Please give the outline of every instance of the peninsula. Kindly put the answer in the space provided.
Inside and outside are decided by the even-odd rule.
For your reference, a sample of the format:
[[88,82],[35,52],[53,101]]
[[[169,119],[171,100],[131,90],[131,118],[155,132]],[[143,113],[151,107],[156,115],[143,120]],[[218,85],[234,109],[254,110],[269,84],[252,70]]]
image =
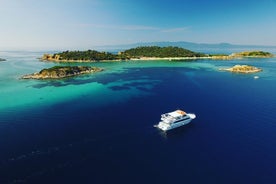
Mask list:
[[228,68],[220,69],[220,70],[232,72],[237,73],[254,73],[262,71],[262,69],[252,66],[246,65],[236,65],[230,68]]
[[217,54],[213,55],[190,51],[190,50],[178,47],[174,47],[170,46],[169,47],[149,46],[144,46],[142,47],[138,47],[119,52],[115,54],[107,52],[101,52],[93,50],[81,51],[68,51],[52,54],[44,54],[42,58],[39,58],[43,61],[62,62],[85,62],[108,61],[112,61],[135,60],[167,60],[171,61],[178,60],[188,60],[201,59],[224,60],[239,59],[251,57],[249,58],[264,58],[273,57],[273,54],[268,52],[258,51],[247,51],[238,53],[234,53],[229,55],[221,54]]
[[38,72],[31,74],[25,75],[20,78],[24,79],[57,79],[69,77],[77,76],[79,75],[93,73],[102,71],[103,69],[95,67],[85,66],[54,66],[54,67],[46,69],[44,69],[39,72]]

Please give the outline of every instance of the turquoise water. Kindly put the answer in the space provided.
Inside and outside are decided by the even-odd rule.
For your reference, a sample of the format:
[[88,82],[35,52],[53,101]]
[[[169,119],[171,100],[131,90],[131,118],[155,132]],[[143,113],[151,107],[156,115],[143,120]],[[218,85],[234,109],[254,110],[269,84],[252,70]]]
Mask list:
[[[21,80],[20,76],[37,71],[57,64],[41,62],[36,59],[43,54],[39,52],[0,52],[0,57],[8,60],[0,63],[0,150],[0,183],[162,183],[182,183],[184,178],[186,183],[275,183],[276,160],[275,156],[276,124],[276,58],[223,61],[199,60],[187,62],[152,61],[136,62],[121,62],[81,64],[103,67],[104,72],[69,79],[40,81],[32,80]],[[159,121],[160,114],[180,107],[186,111],[195,113],[198,117],[187,126],[165,134],[152,127]],[[236,64],[250,64],[264,69],[259,73],[246,75],[223,72],[217,69],[234,65]],[[258,79],[253,78],[257,75]]]
[[[108,88],[111,86],[106,86],[97,82],[95,79],[93,82],[94,75],[87,76],[83,76],[76,79],[84,84],[78,85],[74,85],[74,79],[69,79],[54,81],[48,81],[22,80],[19,78],[23,75],[39,71],[44,68],[50,67],[56,64],[37,61],[37,58],[43,53],[23,53],[19,54],[15,53],[7,53],[8,62],[2,62],[0,71],[1,75],[0,85],[2,86],[1,93],[1,100],[0,109],[3,110],[26,108],[28,106],[45,105],[65,101],[89,93],[93,93],[98,100],[97,95],[101,95],[103,93],[112,93],[114,92]],[[100,74],[96,74],[96,76],[108,74],[125,72],[126,68],[164,67],[184,67],[197,69],[204,68],[212,68],[213,66],[207,63],[188,63],[176,62],[172,64],[166,61],[152,62],[146,61],[148,62],[131,62],[109,63],[94,63],[90,65],[105,68],[105,71]],[[111,99],[106,99],[106,102],[108,102],[127,99],[133,95],[142,95],[142,91],[132,90],[127,90],[123,97],[119,95]],[[114,81],[114,84],[109,85],[117,85],[117,83],[124,85],[122,81]],[[46,82],[47,87],[40,89],[40,85],[44,86]],[[99,105],[105,101],[105,100],[98,101]],[[63,86],[57,89],[56,86]],[[146,80],[147,78],[141,80]]]

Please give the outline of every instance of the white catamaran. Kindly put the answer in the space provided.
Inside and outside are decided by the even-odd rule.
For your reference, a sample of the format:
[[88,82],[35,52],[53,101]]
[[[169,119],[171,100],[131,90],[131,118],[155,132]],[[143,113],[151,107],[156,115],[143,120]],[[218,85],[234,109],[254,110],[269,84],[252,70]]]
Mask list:
[[158,125],[156,125],[154,126],[164,131],[166,131],[182,126],[187,124],[191,122],[191,120],[195,119],[196,117],[196,115],[192,113],[187,113],[181,110],[175,110],[175,111],[167,113],[161,115],[161,120]]

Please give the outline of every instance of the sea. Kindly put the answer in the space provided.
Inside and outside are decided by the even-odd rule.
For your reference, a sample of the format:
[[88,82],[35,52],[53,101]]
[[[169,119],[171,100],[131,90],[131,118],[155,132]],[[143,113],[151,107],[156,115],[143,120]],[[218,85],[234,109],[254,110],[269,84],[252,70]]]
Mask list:
[[[53,184],[57,183],[106,184],[112,183],[125,184],[147,183],[156,184],[177,183],[200,184],[276,184],[276,58],[270,58],[226,60],[153,61],[98,62],[92,63],[60,63],[42,62],[38,59],[44,52],[22,51],[0,51],[0,58],[6,58],[0,64],[0,184],[7,184]],[[24,80],[19,78],[23,75],[36,72],[56,65],[84,65],[104,68],[103,72],[76,77],[57,80]],[[187,112],[195,113],[197,117],[190,124],[164,133],[153,126],[159,122],[161,113],[170,112],[180,108]],[[262,72],[251,74],[236,74],[220,70],[238,64],[247,64],[262,68]]]

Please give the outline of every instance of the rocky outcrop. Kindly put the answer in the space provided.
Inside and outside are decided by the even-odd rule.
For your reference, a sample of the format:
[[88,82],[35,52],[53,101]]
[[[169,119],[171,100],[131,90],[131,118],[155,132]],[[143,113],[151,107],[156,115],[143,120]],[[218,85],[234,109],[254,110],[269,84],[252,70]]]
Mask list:
[[54,54],[56,55],[50,54],[44,54],[40,59],[40,60],[45,61],[54,61],[58,62],[60,59],[60,55]]
[[35,73],[22,76],[22,79],[57,79],[69,77],[77,76],[79,75],[93,73],[102,71],[104,69],[100,68],[87,66],[57,66],[50,68],[41,70],[40,72]]
[[0,61],[6,61],[6,59],[4,59],[0,58]]
[[246,65],[236,65],[230,68],[220,69],[220,70],[232,72],[237,73],[254,73],[262,71],[262,69],[252,66]]

